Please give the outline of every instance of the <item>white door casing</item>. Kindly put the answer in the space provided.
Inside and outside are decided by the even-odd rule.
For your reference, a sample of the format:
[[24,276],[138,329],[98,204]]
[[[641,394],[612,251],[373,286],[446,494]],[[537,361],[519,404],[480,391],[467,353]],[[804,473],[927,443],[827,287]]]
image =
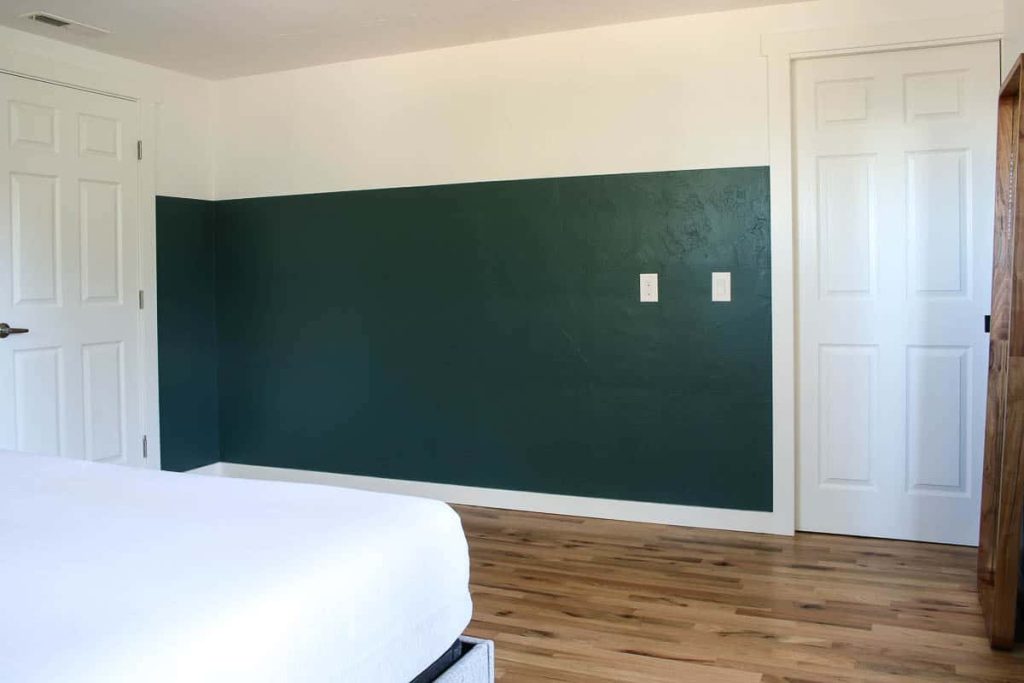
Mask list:
[[985,43],[800,60],[793,71],[794,148],[797,226],[798,413],[797,527],[802,530],[966,544],[977,541],[987,366],[987,340],[982,323],[989,306],[995,154],[995,102],[999,85],[999,44]]
[[0,317],[0,321],[31,331],[0,340],[0,382],[9,398],[0,403],[0,448],[127,464],[143,464],[142,439],[139,286],[140,281],[139,168],[135,150],[139,132],[139,111],[135,102],[0,73]]

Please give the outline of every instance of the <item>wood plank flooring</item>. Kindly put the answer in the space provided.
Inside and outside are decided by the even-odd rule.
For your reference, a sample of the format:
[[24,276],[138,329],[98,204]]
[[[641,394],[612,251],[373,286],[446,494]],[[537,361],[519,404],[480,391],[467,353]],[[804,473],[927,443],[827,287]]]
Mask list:
[[458,506],[470,544],[475,615],[468,633],[496,640],[497,676],[504,683],[540,681],[734,683],[770,683],[950,681],[1024,681],[1024,654],[991,652],[985,638],[975,585],[976,551],[970,548],[806,534],[790,538],[556,516]]

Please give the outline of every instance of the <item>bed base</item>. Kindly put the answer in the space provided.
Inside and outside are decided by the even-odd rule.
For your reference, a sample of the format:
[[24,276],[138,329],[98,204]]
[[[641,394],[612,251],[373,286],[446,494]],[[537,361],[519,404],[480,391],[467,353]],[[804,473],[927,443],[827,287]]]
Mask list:
[[467,636],[462,636],[429,667],[414,679],[411,683],[493,683],[495,679],[494,668],[494,641],[478,639]]

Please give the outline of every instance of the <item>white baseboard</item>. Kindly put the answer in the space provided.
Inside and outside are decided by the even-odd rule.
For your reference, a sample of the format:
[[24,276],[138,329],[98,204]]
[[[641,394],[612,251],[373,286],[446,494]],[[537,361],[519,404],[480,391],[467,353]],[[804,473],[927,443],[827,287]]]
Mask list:
[[222,462],[216,462],[211,464],[187,470],[187,473],[221,476],[226,476],[224,471]]
[[449,503],[525,511],[681,526],[785,535],[792,535],[793,531],[777,513],[712,508],[594,498],[390,479],[313,471],[219,462],[190,471],[194,473],[241,478],[288,481],[329,485],[380,492],[415,496],[439,500]]

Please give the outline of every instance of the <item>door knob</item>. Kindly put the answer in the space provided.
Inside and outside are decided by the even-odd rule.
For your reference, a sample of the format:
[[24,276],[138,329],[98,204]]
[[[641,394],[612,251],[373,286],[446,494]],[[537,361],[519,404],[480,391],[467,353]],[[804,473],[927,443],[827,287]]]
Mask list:
[[24,334],[30,331],[26,328],[15,328],[11,327],[6,323],[0,321],[0,340],[14,334]]

